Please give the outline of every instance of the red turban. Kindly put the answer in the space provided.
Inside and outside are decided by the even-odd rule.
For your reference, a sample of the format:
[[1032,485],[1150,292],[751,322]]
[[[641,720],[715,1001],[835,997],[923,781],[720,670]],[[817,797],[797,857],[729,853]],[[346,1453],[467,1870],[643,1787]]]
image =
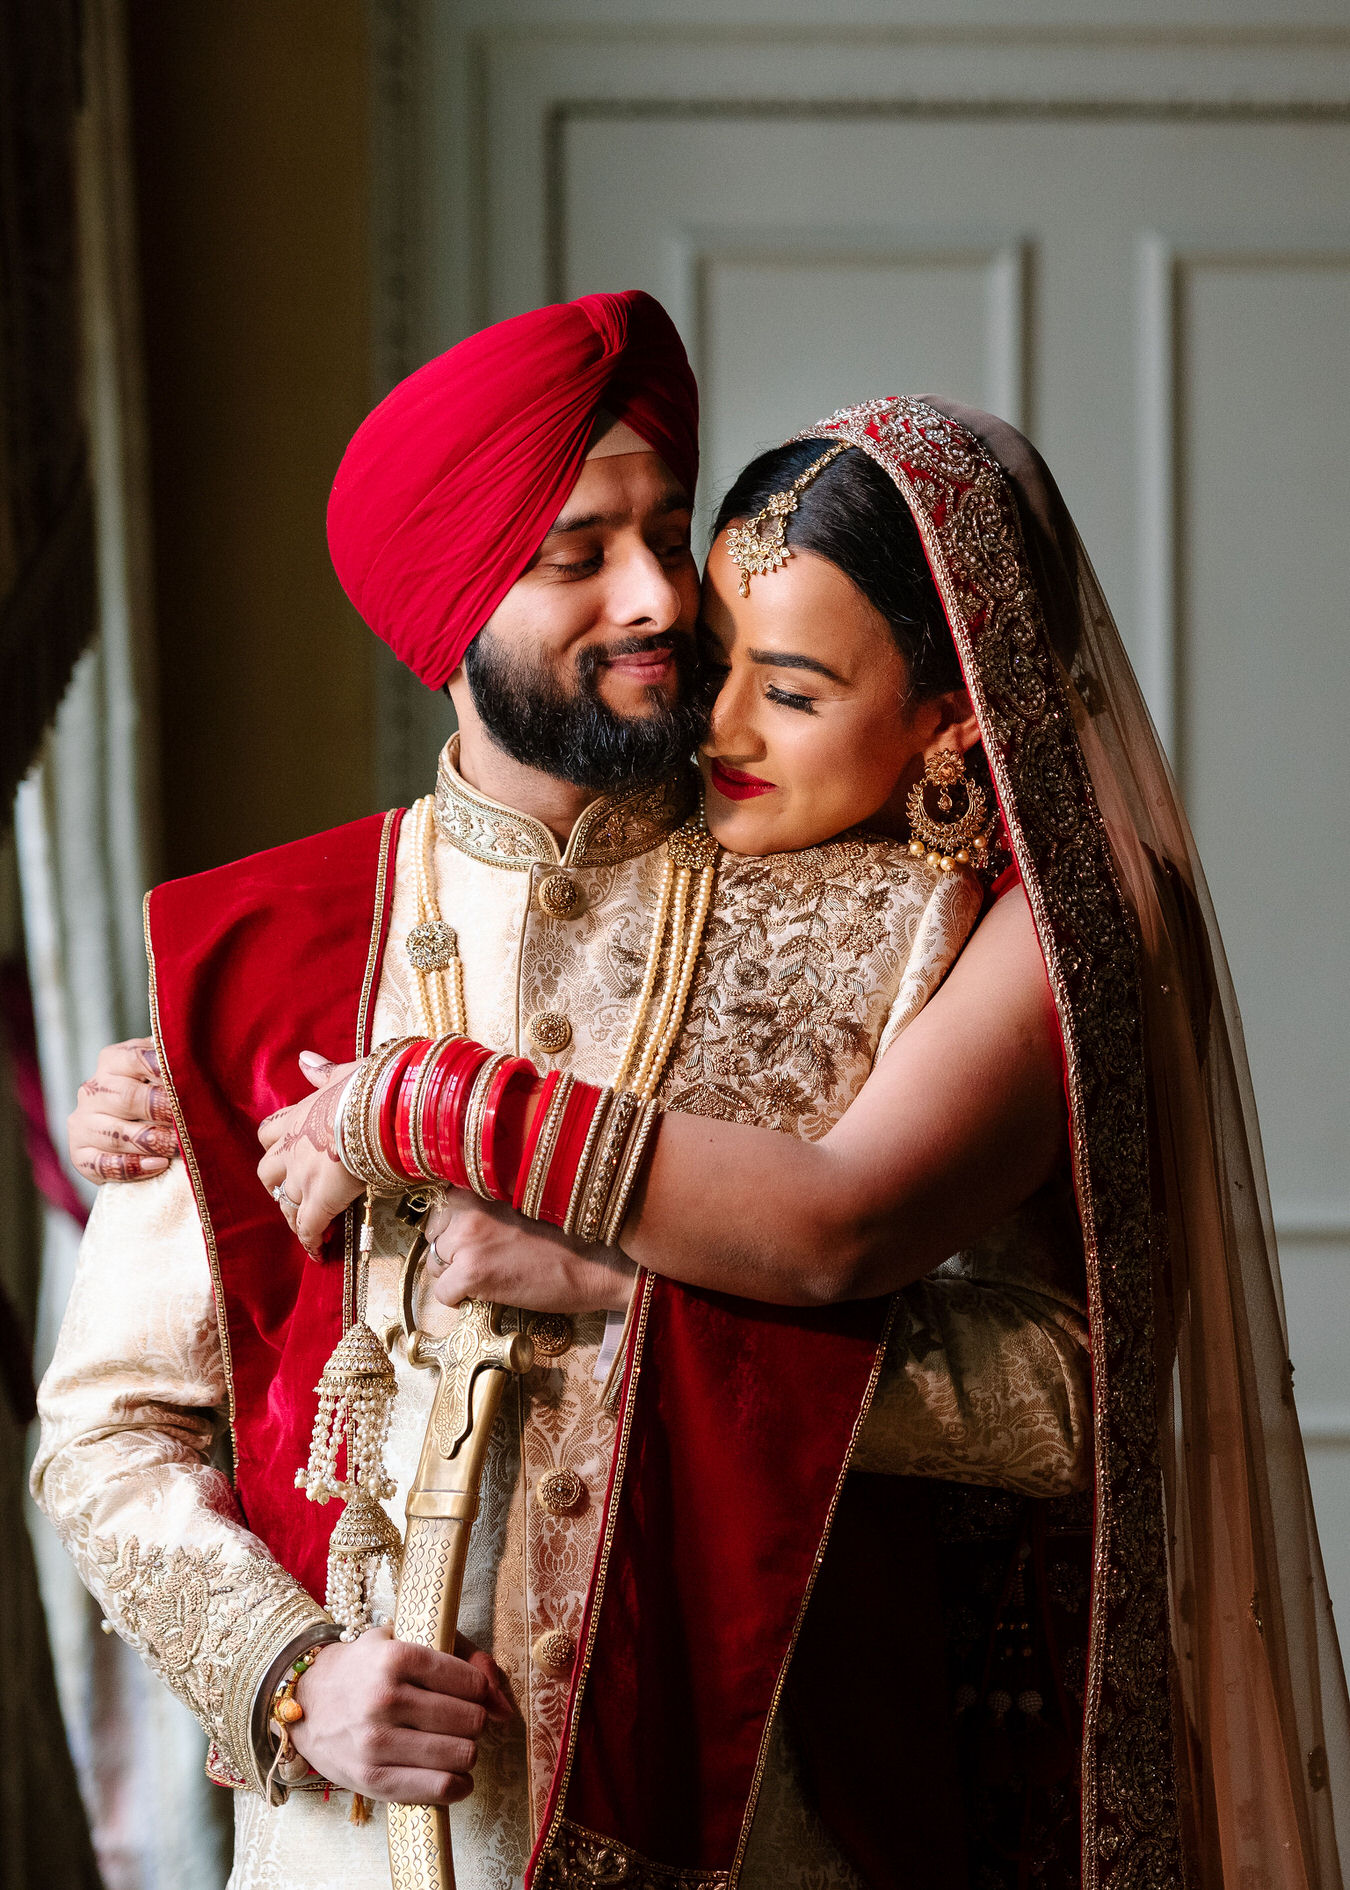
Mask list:
[[530,562],[580,474],[598,407],[625,422],[660,455],[692,498],[697,474],[697,389],[681,340],[661,305],[642,291],[625,291],[537,309],[474,334],[402,381],[357,429],[338,470],[328,508],[329,551],[344,590],[367,623],[427,686],[438,689],[451,676],[470,642]]

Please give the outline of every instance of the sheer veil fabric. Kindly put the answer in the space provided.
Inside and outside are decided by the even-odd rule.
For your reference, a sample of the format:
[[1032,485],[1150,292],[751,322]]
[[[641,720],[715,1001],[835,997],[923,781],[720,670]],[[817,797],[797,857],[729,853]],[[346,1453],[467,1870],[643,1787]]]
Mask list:
[[1020,873],[1036,918],[1061,1024],[1071,1116],[1074,1177],[1087,1254],[1093,1338],[1096,1473],[1092,1616],[1082,1751],[1084,1890],[1190,1884],[1205,1890],[1341,1890],[1333,1805],[1350,1791],[1350,1712],[1320,1554],[1298,1421],[1264,1167],[1238,1011],[1207,889],[1178,794],[1102,591],[1051,476],[1032,446],[1003,421],[945,402],[887,397],[838,412],[800,437],[848,438],[891,473],[915,518],[961,656]]

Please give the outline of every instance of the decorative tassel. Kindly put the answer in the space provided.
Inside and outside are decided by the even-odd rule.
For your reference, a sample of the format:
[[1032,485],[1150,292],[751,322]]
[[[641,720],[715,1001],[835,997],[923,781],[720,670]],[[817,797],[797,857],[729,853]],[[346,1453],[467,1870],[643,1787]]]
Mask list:
[[[355,1640],[371,1623],[370,1596],[382,1560],[396,1573],[402,1550],[401,1534],[380,1506],[380,1500],[394,1495],[397,1488],[384,1463],[384,1451],[397,1384],[392,1363],[373,1330],[362,1320],[350,1326],[326,1365],[317,1389],[318,1403],[308,1466],[296,1472],[296,1486],[321,1505],[338,1496],[346,1505],[330,1540],[327,1597],[328,1610],[343,1628],[342,1640]],[[337,1475],[338,1456],[345,1446],[345,1478]]]
[[352,1794],[352,1800],[347,1821],[352,1825],[363,1826],[371,1821],[372,1815],[369,1801],[361,1793],[357,1792]]
[[360,1485],[352,1489],[330,1540],[328,1567],[327,1606],[334,1619],[343,1625],[342,1641],[354,1641],[372,1624],[371,1595],[382,1561],[388,1564],[392,1578],[397,1581],[403,1546],[400,1533],[378,1502]]

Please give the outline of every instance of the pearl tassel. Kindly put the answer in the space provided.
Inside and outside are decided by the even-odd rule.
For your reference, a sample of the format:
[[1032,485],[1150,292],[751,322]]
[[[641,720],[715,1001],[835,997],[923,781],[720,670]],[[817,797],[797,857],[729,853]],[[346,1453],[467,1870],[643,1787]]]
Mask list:
[[[330,1539],[326,1600],[329,1611],[343,1629],[342,1640],[355,1640],[371,1623],[371,1592],[382,1561],[396,1578],[402,1546],[400,1533],[379,1504],[395,1494],[396,1486],[385,1465],[384,1454],[397,1384],[391,1360],[371,1327],[362,1318],[348,1328],[324,1368],[317,1390],[318,1403],[307,1466],[296,1473],[296,1486],[321,1505],[338,1496],[346,1505]],[[361,1259],[368,1257],[373,1238],[373,1199],[368,1190],[361,1234]],[[338,1475],[338,1457],[345,1450],[345,1476]]]

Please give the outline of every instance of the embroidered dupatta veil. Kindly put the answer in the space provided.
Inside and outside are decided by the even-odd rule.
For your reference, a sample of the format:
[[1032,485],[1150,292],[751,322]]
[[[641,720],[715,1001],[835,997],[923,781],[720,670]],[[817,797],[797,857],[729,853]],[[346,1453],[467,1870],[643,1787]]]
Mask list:
[[801,436],[850,440],[890,472],[917,522],[971,691],[1001,806],[1044,949],[1063,1035],[1075,1181],[1087,1252],[1096,1432],[1093,1592],[1083,1751],[1084,1890],[1121,1886],[1337,1890],[1342,1883],[1331,1798],[1350,1789],[1350,1712],[1323,1571],[1297,1418],[1267,1188],[1240,1021],[1215,919],[1185,815],[1109,609],[1062,499],[1034,448],[1005,423],[954,405],[890,397],[838,412]]

